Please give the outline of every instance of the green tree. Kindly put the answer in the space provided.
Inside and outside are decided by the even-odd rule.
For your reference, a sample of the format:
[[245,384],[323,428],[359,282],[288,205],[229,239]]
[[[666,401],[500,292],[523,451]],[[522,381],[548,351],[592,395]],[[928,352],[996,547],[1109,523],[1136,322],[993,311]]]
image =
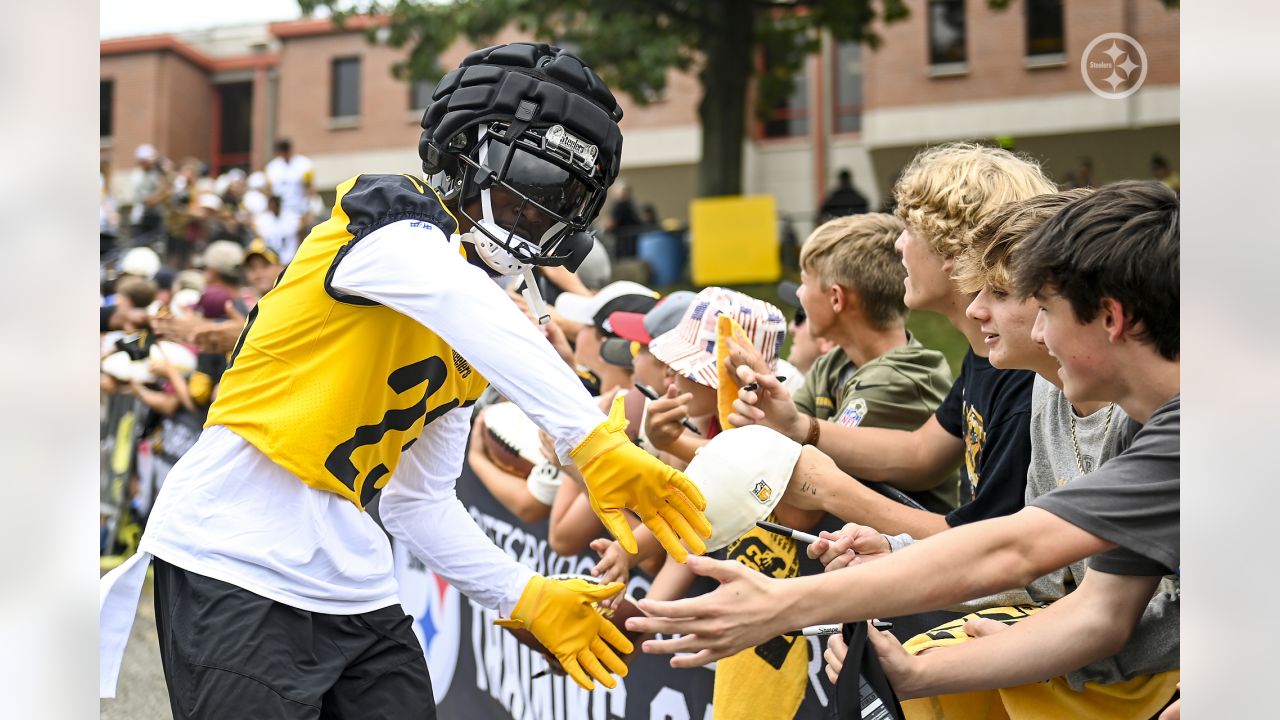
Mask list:
[[[752,78],[756,76],[756,112],[761,115],[789,93],[805,58],[819,49],[823,29],[840,41],[861,41],[874,47],[878,41],[868,26],[878,16],[890,22],[908,15],[902,0],[396,0],[392,3],[350,2],[346,0],[298,0],[305,14],[327,7],[339,24],[354,15],[388,15],[388,25],[367,29],[370,40],[408,49],[408,60],[396,68],[397,75],[411,79],[437,79],[444,74],[437,61],[442,51],[461,35],[482,46],[508,24],[543,40],[576,50],[617,91],[622,91],[642,106],[662,96],[668,69],[696,70],[704,92],[699,108],[702,145],[698,190],[700,196],[740,194],[748,92]],[[761,51],[769,60],[767,73],[756,72]]]
[[[437,61],[440,53],[461,35],[482,46],[509,23],[540,39],[576,50],[617,91],[624,92],[642,106],[662,96],[669,68],[697,72],[704,92],[699,108],[702,154],[698,175],[699,196],[740,194],[748,92],[753,76],[756,80],[756,113],[759,118],[791,91],[795,77],[807,56],[819,50],[823,30],[837,41],[859,41],[873,48],[880,43],[870,26],[877,18],[890,23],[909,15],[904,0],[388,0],[297,0],[305,14],[326,7],[339,24],[354,15],[387,15],[388,25],[368,29],[369,40],[409,48],[408,60],[396,68],[397,75],[411,79],[437,79],[444,74]],[[992,8],[1005,9],[1010,0],[987,0]],[[757,59],[768,57],[768,72],[758,73]],[[1179,0],[1161,0],[1166,7],[1176,8]]]

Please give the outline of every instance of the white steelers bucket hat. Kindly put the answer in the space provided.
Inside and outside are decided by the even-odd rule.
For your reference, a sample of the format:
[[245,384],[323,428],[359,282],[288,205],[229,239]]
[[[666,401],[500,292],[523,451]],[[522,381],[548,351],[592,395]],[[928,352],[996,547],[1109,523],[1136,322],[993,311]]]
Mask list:
[[699,451],[684,472],[703,493],[707,501],[706,516],[712,527],[712,536],[707,541],[708,553],[725,547],[752,529],[757,521],[765,520],[777,505],[785,492],[803,446],[769,428],[753,425],[721,432]]

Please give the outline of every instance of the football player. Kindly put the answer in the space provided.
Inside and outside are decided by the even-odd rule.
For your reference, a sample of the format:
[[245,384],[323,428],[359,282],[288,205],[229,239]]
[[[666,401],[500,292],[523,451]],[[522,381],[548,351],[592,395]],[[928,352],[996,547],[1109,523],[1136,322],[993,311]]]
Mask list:
[[[531,266],[576,266],[592,247],[585,230],[598,213],[619,168],[621,109],[603,81],[575,55],[545,44],[513,43],[476,51],[441,80],[423,119],[420,146],[426,180],[414,175],[360,175],[339,185],[331,219],[313,228],[280,280],[248,316],[201,439],[174,468],[159,496],[137,558],[105,579],[104,598],[131,586],[154,555],[157,628],[174,717],[242,718],[331,717],[390,718],[434,716],[434,703],[424,654],[398,601],[390,543],[367,509],[376,501],[384,528],[435,572],[483,606],[499,609],[505,626],[529,629],[581,687],[615,686],[632,643],[591,607],[623,587],[546,579],[493,545],[455,496],[473,404],[490,382],[556,440],[557,453],[580,468],[596,514],[625,547],[636,548],[622,509],[632,509],[678,559],[704,550],[709,531],[702,494],[684,477],[628,441],[620,403],[606,419],[566,365],[494,280],[500,276],[525,276],[530,308],[543,315]],[[104,601],[104,646],[113,637]]]

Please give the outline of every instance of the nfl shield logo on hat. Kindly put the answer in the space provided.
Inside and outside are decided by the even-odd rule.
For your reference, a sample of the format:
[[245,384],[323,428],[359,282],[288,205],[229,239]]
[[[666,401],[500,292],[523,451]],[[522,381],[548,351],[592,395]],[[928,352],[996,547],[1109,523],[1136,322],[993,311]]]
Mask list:
[[758,481],[752,489],[753,496],[761,503],[766,503],[772,495],[772,489],[763,479]]

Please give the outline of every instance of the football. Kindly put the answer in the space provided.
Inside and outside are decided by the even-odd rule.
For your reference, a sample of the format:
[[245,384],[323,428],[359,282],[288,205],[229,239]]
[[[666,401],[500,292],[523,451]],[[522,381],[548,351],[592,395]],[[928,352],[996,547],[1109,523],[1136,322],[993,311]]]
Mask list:
[[486,455],[503,470],[526,479],[535,466],[545,461],[540,448],[539,428],[512,402],[503,402],[486,407],[483,412],[484,431],[482,435]]

